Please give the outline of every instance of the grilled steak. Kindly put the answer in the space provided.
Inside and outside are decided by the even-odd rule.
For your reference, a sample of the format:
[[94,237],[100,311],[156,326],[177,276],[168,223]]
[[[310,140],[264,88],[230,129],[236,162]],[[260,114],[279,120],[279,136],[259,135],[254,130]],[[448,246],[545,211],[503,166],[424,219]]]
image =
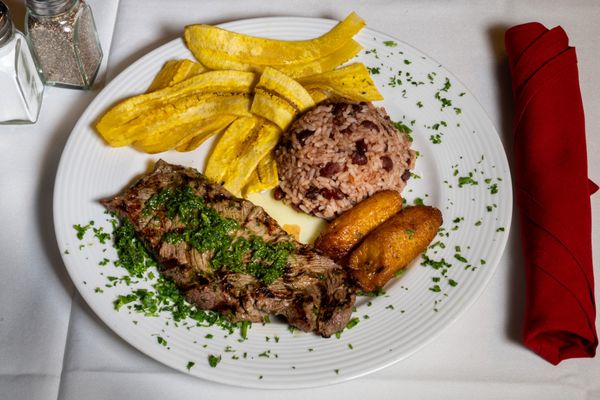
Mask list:
[[234,197],[219,185],[213,183],[196,170],[166,163],[161,160],[156,163],[154,171],[141,177],[136,183],[114,198],[103,200],[102,204],[132,224],[138,235],[158,260],[160,272],[166,277],[174,281],[189,302],[201,309],[219,311],[231,321],[263,321],[267,315],[285,316],[289,324],[304,331],[313,331],[326,337],[344,328],[349,319],[355,299],[354,290],[345,271],[333,261],[311,247],[296,242],[261,208],[248,201]]

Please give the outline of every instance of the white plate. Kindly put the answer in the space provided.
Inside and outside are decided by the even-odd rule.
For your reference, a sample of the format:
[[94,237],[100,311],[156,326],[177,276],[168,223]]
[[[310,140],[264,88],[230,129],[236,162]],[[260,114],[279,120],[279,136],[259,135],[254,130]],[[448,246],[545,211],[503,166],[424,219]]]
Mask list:
[[[419,266],[420,260],[415,261],[407,273],[386,287],[387,294],[376,298],[359,298],[354,316],[360,318],[360,323],[337,338],[324,339],[312,334],[291,334],[284,323],[253,324],[247,341],[239,342],[236,334],[227,337],[220,328],[195,328],[175,327],[166,316],[150,317],[114,310],[113,302],[117,294],[131,291],[123,285],[97,293],[95,289],[105,287],[107,276],[123,274],[115,267],[97,265],[105,258],[113,260],[117,257],[111,246],[98,244],[89,233],[81,242],[72,226],[94,220],[97,226],[109,226],[106,215],[97,200],[117,193],[158,159],[202,169],[212,140],[193,153],[168,152],[158,155],[143,154],[128,148],[109,148],[92,129],[93,122],[116,101],[145,90],[166,59],[192,57],[181,40],[172,41],[144,56],[113,80],[96,98],[81,117],[72,132],[62,156],[56,179],[54,198],[54,216],[57,241],[69,274],[83,297],[106,324],[133,346],[166,365],[201,378],[238,386],[264,388],[292,388],[318,386],[340,382],[368,374],[405,358],[433,339],[479,296],[492,276],[505,246],[511,218],[512,195],[508,164],[496,131],[480,105],[453,75],[428,56],[400,41],[366,28],[355,39],[366,48],[357,59],[380,72],[373,76],[385,99],[382,103],[394,121],[401,120],[413,129],[414,146],[420,153],[415,172],[421,179],[412,178],[404,194],[410,203],[418,197],[442,210],[447,237],[438,238],[446,245],[427,252],[434,260],[445,259],[451,265],[445,278],[436,268]],[[316,37],[333,27],[335,20],[292,18],[261,18],[222,24],[224,28],[252,35],[292,40]],[[459,187],[459,178],[467,176],[470,171],[478,184]],[[209,366],[208,357],[221,354],[222,360],[215,369]],[[275,217],[294,223],[292,214],[276,213]],[[310,234],[310,223],[302,221],[305,237]],[[455,258],[458,248],[468,264]],[[449,99],[453,105],[442,107],[442,99]],[[434,144],[432,135],[440,135],[441,143]],[[167,347],[158,343],[157,336],[165,338]],[[189,371],[185,368],[190,360],[196,364]],[[499,190],[496,194],[490,188],[494,183]],[[213,333],[214,339],[205,339],[207,333]],[[439,284],[439,293],[430,289]]]

